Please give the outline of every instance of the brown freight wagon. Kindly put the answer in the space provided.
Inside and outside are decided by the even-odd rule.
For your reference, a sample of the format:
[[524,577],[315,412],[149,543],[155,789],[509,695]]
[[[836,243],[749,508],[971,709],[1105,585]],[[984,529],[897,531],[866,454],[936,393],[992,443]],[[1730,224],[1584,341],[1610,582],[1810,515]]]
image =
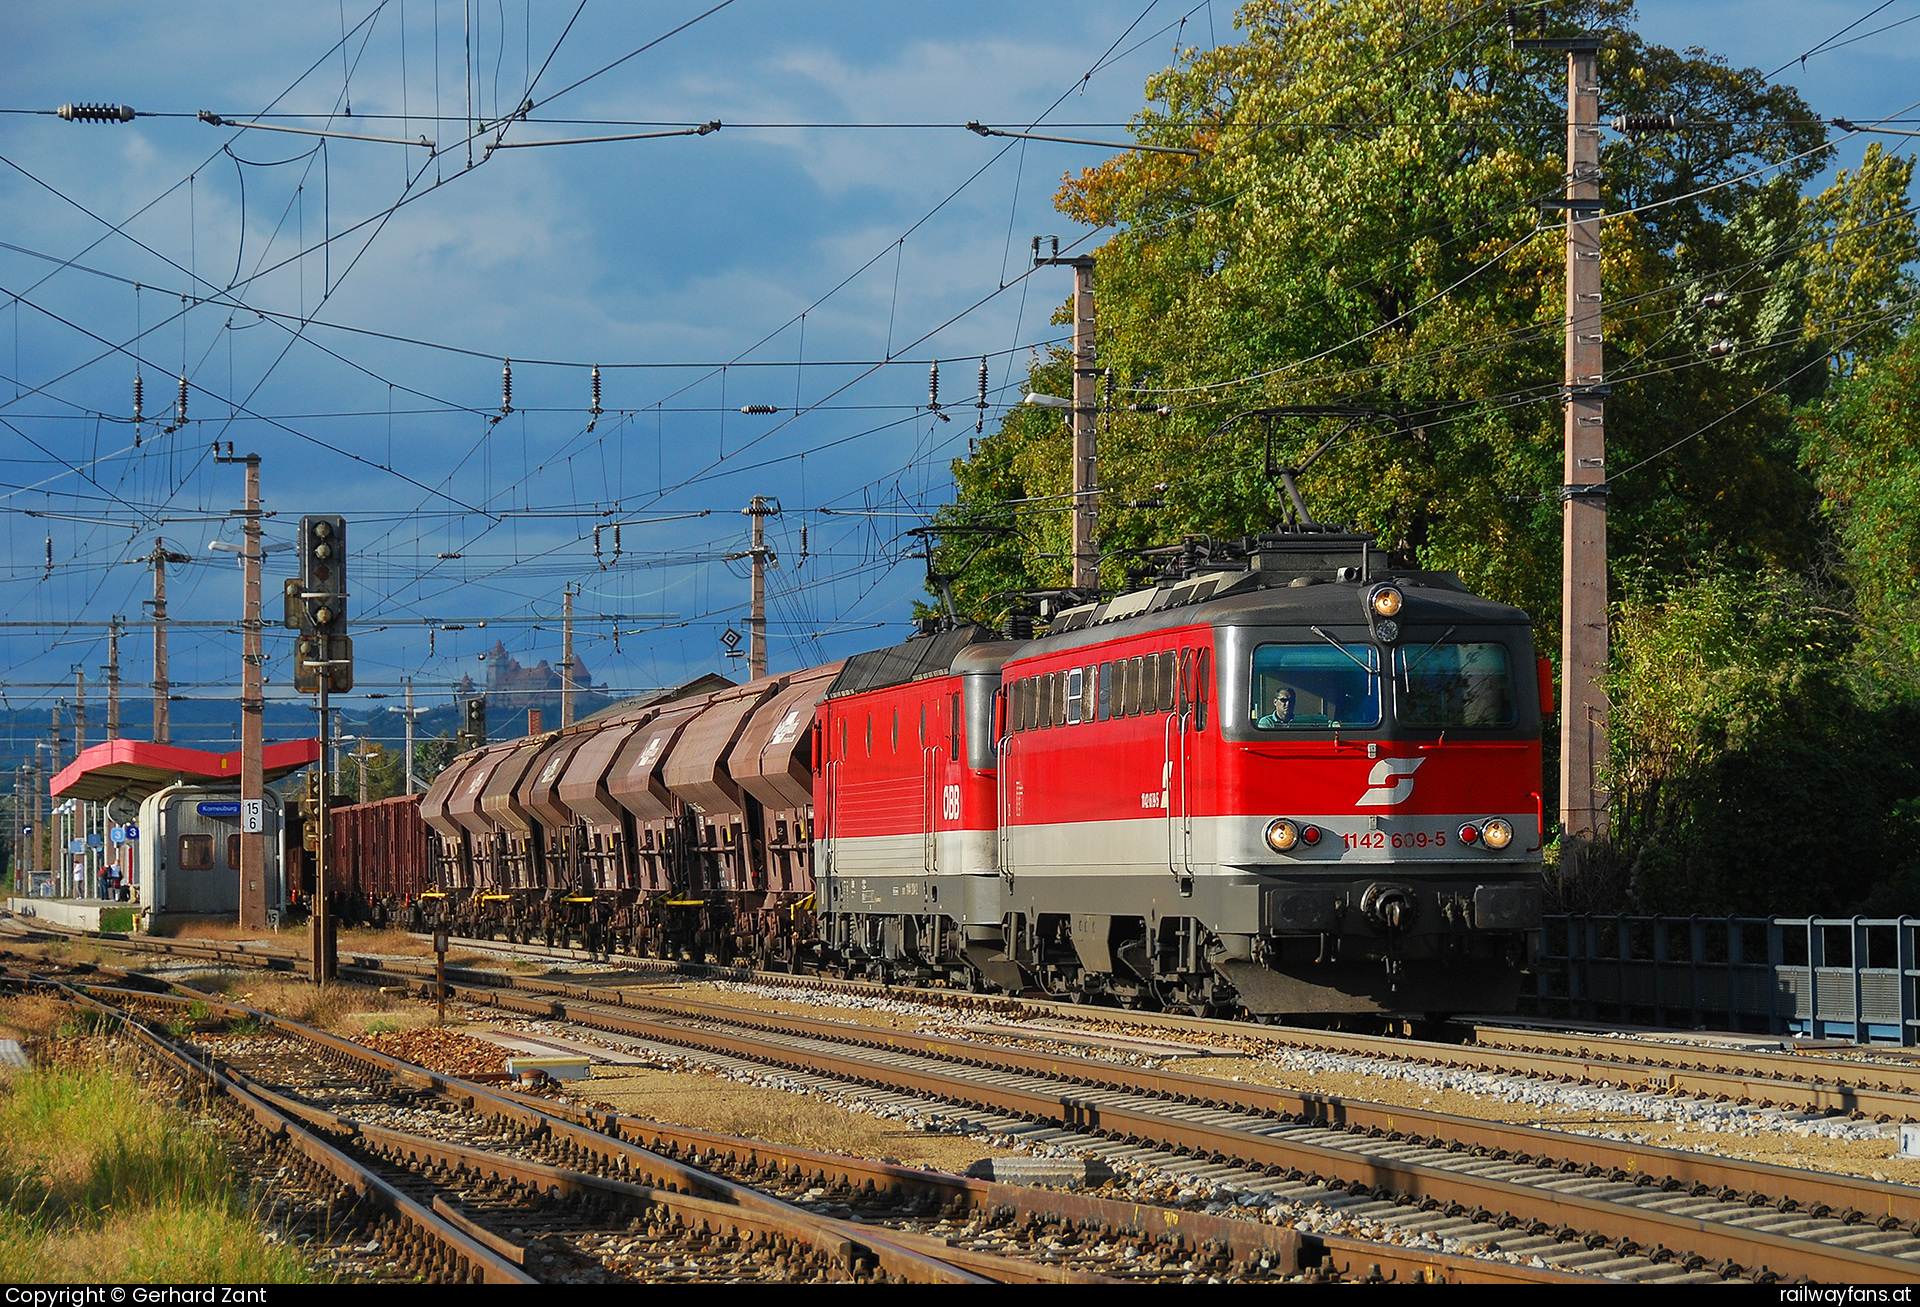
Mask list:
[[327,872],[336,912],[345,920],[382,924],[399,919],[417,903],[422,892],[434,888],[431,835],[421,815],[421,796],[415,795],[328,809],[332,837]]

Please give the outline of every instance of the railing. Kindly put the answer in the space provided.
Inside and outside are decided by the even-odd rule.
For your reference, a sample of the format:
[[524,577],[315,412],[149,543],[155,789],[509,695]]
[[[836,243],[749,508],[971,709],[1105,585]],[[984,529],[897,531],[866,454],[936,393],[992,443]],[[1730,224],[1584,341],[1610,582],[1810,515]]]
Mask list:
[[1915,965],[1920,918],[1729,918],[1573,915],[1548,917],[1536,940],[1534,1013],[1578,1020],[1753,1031],[1912,1046],[1920,1043],[1920,968]]

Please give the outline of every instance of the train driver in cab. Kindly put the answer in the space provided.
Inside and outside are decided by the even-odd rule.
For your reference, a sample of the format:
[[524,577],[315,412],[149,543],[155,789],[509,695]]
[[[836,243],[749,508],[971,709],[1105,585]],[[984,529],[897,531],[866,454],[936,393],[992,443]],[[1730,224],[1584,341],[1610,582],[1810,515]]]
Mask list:
[[1296,692],[1290,687],[1282,685],[1276,689],[1272,697],[1270,711],[1258,717],[1255,724],[1257,729],[1275,729],[1291,723],[1294,717],[1296,700]]

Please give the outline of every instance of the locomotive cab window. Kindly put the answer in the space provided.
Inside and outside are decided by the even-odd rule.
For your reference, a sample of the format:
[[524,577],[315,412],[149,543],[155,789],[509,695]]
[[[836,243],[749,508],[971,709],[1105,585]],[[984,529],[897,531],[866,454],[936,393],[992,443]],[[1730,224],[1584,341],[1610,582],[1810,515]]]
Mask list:
[[1382,722],[1378,652],[1374,645],[1320,643],[1309,645],[1264,644],[1256,648],[1253,660],[1252,701],[1248,706],[1248,720],[1261,731],[1320,730],[1376,727]]
[[1428,728],[1496,728],[1513,726],[1517,720],[1516,703],[1506,646],[1490,642],[1403,645],[1395,651],[1395,671],[1399,694],[1397,712],[1401,725]]

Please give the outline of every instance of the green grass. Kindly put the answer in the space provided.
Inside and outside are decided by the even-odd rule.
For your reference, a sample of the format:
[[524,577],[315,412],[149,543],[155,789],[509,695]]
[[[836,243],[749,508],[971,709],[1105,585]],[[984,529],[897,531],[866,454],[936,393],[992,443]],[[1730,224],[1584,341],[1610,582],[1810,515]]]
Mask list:
[[0,1282],[302,1282],[310,1278],[293,1250],[269,1244],[244,1205],[217,1135],[173,1106],[143,1094],[130,1078],[102,1063],[18,1073],[0,1094]]
[[101,909],[99,930],[106,933],[132,933],[134,921],[133,908]]

